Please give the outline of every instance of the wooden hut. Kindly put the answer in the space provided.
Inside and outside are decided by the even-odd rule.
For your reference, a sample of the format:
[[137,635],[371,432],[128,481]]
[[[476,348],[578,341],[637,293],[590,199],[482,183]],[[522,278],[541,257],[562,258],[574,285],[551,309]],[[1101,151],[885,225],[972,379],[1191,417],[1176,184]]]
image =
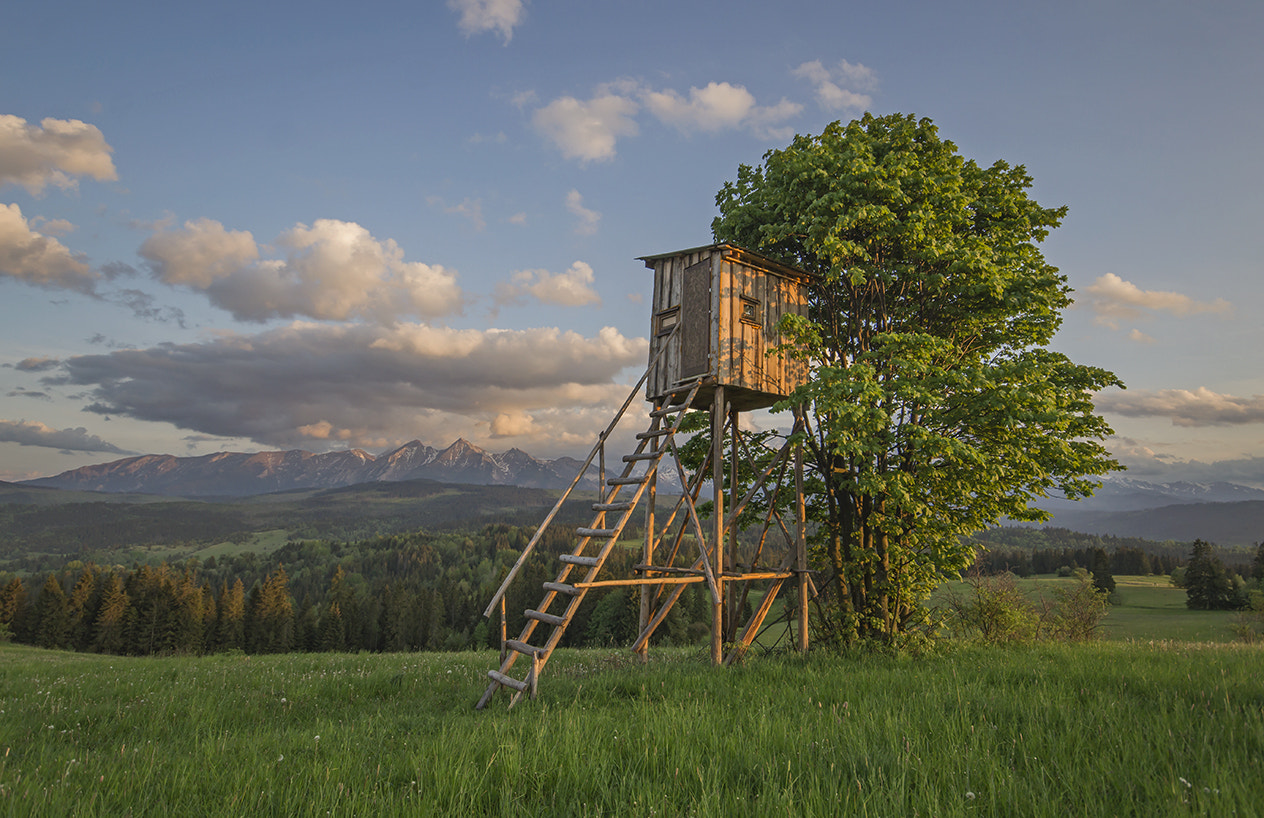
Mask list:
[[[695,395],[691,408],[710,408],[716,386],[723,386],[725,398],[733,410],[744,411],[770,406],[805,382],[806,364],[773,351],[779,344],[778,323],[785,314],[806,315],[809,274],[733,245],[724,243],[640,258],[654,273],[650,360],[655,361],[647,380],[647,399],[657,401],[683,385],[702,378],[703,386]],[[659,354],[665,343],[669,348],[660,359]]]

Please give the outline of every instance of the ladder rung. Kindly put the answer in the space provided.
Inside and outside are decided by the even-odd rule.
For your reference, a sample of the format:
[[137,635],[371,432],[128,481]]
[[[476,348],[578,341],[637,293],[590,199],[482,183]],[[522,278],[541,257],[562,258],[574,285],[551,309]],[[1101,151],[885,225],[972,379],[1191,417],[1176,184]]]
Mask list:
[[529,609],[524,612],[525,618],[536,620],[551,625],[555,627],[564,625],[566,621],[565,617]]
[[599,538],[607,538],[615,536],[618,532],[618,529],[605,529],[577,528],[576,532],[580,537]]
[[617,511],[626,511],[631,509],[635,506],[630,502],[617,502],[615,503],[594,503],[591,507],[594,512]]
[[650,460],[659,458],[661,454],[657,452],[649,452],[645,453],[626,455],[622,456],[622,461],[627,463],[641,461]]
[[613,486],[620,485],[627,485],[640,484],[646,482],[647,478],[644,474],[640,476],[613,478],[607,479],[607,485]]
[[651,411],[648,415],[652,418],[659,418],[678,413],[688,408],[688,407],[683,404],[671,406],[661,409]]
[[545,649],[533,646],[518,640],[511,639],[506,641],[506,645],[511,649],[519,653],[529,655],[543,653]]
[[546,582],[542,584],[545,590],[572,596],[576,596],[580,594],[581,590],[571,585],[557,582]]
[[670,434],[673,431],[669,428],[662,428],[660,429],[647,431],[636,434],[636,439],[641,440],[650,439]]
[[563,554],[558,556],[559,562],[575,565],[590,567],[596,566],[600,562],[599,558],[591,556],[585,556],[569,554]]
[[505,686],[510,687],[520,692],[526,692],[529,686],[527,682],[512,678],[496,670],[489,670],[487,676],[493,680]]

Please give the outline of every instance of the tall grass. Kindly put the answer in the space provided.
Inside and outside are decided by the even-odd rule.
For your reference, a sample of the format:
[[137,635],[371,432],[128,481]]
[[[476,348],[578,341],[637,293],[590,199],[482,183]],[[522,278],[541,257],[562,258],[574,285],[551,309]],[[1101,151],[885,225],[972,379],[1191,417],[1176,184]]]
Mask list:
[[727,671],[710,668],[701,652],[659,651],[645,667],[616,652],[559,651],[542,679],[540,698],[507,711],[500,696],[483,713],[472,710],[494,653],[126,659],[0,647],[0,815],[423,815],[427,814],[700,815],[1255,815],[1264,801],[1264,649],[1250,646],[1106,643],[1083,646],[1044,645],[1015,649],[965,648],[924,657],[764,656]]

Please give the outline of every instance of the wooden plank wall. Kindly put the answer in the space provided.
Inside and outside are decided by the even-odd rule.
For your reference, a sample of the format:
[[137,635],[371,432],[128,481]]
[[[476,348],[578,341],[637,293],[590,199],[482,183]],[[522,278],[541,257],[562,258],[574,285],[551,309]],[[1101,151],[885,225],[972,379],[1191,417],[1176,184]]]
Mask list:
[[[795,279],[722,257],[723,247],[708,247],[692,252],[654,260],[654,290],[651,320],[650,360],[655,357],[665,341],[671,347],[647,380],[647,398],[653,398],[665,393],[682,378],[681,331],[670,339],[658,335],[658,316],[665,310],[682,307],[685,267],[710,260],[715,275],[708,326],[712,348],[718,354],[712,373],[724,385],[776,397],[785,396],[804,381],[807,369],[801,362],[787,361],[784,355],[766,355],[779,341],[778,324],[785,313],[806,314],[807,306],[805,285]],[[759,301],[759,323],[753,324],[742,320],[742,295]],[[694,322],[707,319],[697,313],[687,314],[682,310],[679,320]],[[756,403],[769,406],[774,400],[770,399]]]

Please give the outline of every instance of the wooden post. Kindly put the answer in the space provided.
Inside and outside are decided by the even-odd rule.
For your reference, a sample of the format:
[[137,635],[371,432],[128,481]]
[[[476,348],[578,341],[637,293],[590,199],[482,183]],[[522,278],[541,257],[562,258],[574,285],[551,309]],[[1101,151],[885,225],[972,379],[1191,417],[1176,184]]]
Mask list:
[[507,623],[506,602],[503,595],[500,600],[500,658],[502,665],[507,657]]
[[[655,526],[655,512],[657,468],[651,476],[646,495],[645,542],[643,553],[643,565],[653,565],[654,549],[656,539]],[[653,586],[646,584],[641,588],[638,633],[644,632],[650,620],[652,603],[655,590]],[[637,653],[642,663],[648,662],[648,639]],[[660,426],[660,420],[656,418],[651,428],[655,432]],[[650,445],[665,446],[661,439]]]
[[[795,448],[795,487],[797,524],[796,539],[796,569],[798,573],[798,650],[802,653],[806,653],[809,646],[808,621],[809,612],[808,601],[809,578],[807,570],[806,527],[806,507],[804,493],[804,470],[803,445],[800,441]],[[801,405],[795,410],[796,419],[795,430],[801,432],[805,430],[803,421],[804,409]]]
[[[738,470],[739,466],[738,413],[736,409],[730,408],[729,421],[731,438],[730,465],[730,495],[728,508],[736,509],[739,501]],[[726,588],[726,596],[728,600],[728,613],[725,629],[725,642],[733,642],[741,615],[737,608],[739,603],[733,584],[729,583]],[[738,527],[735,522],[727,528],[729,554],[727,563],[732,571],[737,564],[738,540]]]
[[723,433],[726,410],[724,387],[717,384],[714,393],[712,407],[712,439],[713,523],[714,573],[719,592],[719,600],[713,606],[712,629],[712,664],[719,667],[723,663],[724,618],[725,607],[724,600],[725,583],[722,574],[724,567],[724,548]]

